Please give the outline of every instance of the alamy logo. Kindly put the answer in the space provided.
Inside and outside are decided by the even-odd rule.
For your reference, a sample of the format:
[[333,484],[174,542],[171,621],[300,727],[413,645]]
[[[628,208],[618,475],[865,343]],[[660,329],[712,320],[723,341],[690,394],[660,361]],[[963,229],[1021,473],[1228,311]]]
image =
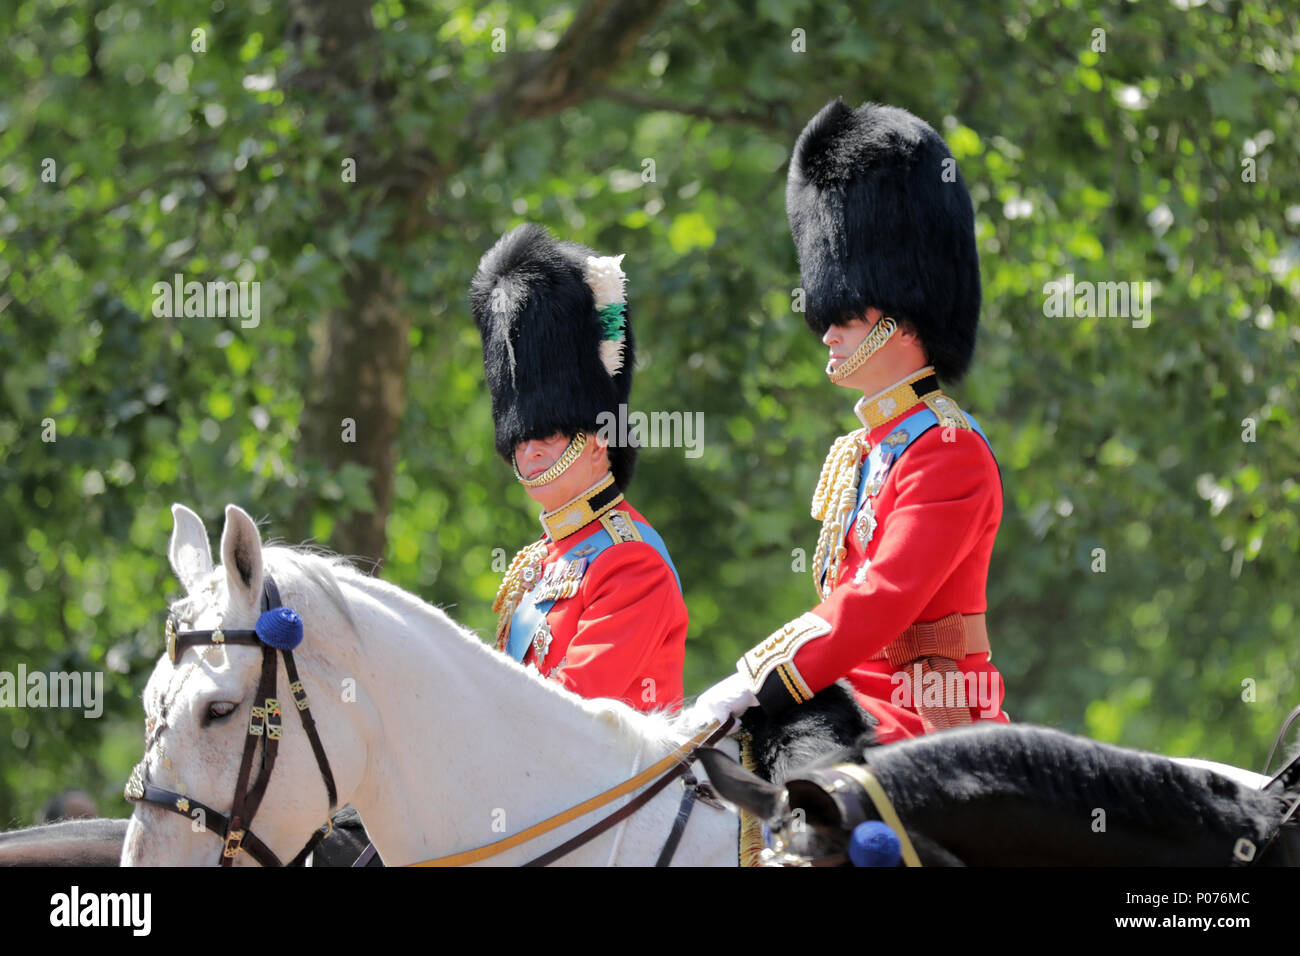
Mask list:
[[925,671],[919,662],[913,664],[911,671],[904,670],[896,671],[891,677],[892,688],[890,703],[897,707],[915,709],[921,707],[933,708],[966,707],[979,708],[979,716],[986,719],[998,716],[1002,697],[998,672]]
[[1145,328],[1149,326],[1153,283],[1149,281],[1107,282],[1076,281],[1071,272],[1061,280],[1047,282],[1043,288],[1044,299],[1043,314],[1050,318],[1068,317],[1131,318],[1133,328]]
[[151,287],[154,298],[152,313],[157,318],[196,317],[219,318],[239,316],[243,328],[256,328],[260,323],[260,282],[215,280],[205,282],[193,281],[185,282],[183,274],[176,273],[171,283],[157,282]]
[[25,664],[19,664],[17,672],[0,671],[0,708],[83,708],[83,716],[92,719],[100,717],[103,711],[103,672],[27,672]]
[[649,414],[641,411],[628,412],[627,404],[619,404],[617,414],[604,410],[597,415],[598,435],[612,447],[683,447],[687,458],[699,458],[702,454],[703,430],[703,412],[666,412],[656,411]]
[[148,936],[151,930],[151,894],[147,892],[139,893],[81,893],[78,885],[73,885],[69,893],[56,893],[51,898],[50,925],[56,927],[131,927],[135,936]]

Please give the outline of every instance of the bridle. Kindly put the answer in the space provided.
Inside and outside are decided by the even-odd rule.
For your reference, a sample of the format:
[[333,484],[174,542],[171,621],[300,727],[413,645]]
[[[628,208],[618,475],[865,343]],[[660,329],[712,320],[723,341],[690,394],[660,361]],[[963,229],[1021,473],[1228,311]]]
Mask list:
[[[132,771],[123,794],[128,801],[154,805],[189,818],[194,810],[202,811],[205,827],[223,839],[218,865],[230,867],[242,849],[264,866],[283,866],[274,852],[249,829],[269,784],[282,734],[281,705],[277,695],[277,651],[283,656],[293,699],[317,761],[328,794],[330,815],[336,810],[337,796],[334,778],[309,707],[308,699],[298,674],[292,651],[303,639],[303,623],[296,612],[281,605],[279,590],[268,572],[263,578],[262,612],[254,628],[177,631],[174,617],[169,614],[166,624],[167,653],[174,666],[187,648],[214,645],[242,644],[262,647],[261,675],[254,699],[232,805],[229,817],[197,799],[153,785],[146,779],[143,759]],[[288,865],[297,867],[332,830],[332,820],[326,820]],[[262,741],[261,766],[256,780],[248,786],[258,740]]]

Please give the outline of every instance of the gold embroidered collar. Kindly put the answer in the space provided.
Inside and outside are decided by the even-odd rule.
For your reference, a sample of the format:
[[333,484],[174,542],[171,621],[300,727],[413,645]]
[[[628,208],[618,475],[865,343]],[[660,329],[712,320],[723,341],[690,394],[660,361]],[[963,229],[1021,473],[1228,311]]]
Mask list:
[[551,511],[541,513],[540,518],[543,529],[552,541],[558,541],[580,530],[611,510],[624,500],[624,496],[616,484],[611,473],[569,502]]
[[939,390],[938,381],[933,366],[927,366],[910,374],[898,382],[871,396],[864,396],[854,405],[854,413],[869,431],[887,422],[916,405],[928,395]]

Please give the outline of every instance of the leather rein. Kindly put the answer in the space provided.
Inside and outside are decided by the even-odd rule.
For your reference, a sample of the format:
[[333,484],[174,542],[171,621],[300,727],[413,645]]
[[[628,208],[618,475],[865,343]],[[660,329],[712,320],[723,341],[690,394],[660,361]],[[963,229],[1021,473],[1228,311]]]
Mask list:
[[[218,859],[219,866],[230,867],[242,849],[264,866],[284,866],[273,851],[249,829],[264,796],[276,761],[279,742],[282,737],[281,704],[277,694],[277,652],[283,656],[291,693],[328,792],[330,815],[336,810],[337,796],[334,778],[309,707],[309,702],[298,673],[292,650],[302,639],[302,623],[296,612],[282,606],[278,589],[270,575],[265,574],[262,593],[262,614],[254,628],[177,631],[175,619],[169,614],[166,625],[167,653],[174,666],[188,647],[236,644],[262,647],[261,675],[254,699],[232,805],[229,817],[197,799],[149,783],[144,769],[147,756],[132,770],[123,794],[128,801],[153,805],[187,817],[201,810],[204,828],[214,832],[224,841]],[[298,867],[333,828],[332,820],[326,820],[288,865]],[[249,785],[257,742],[262,741],[261,762],[257,778]]]
[[636,812],[674,780],[683,776],[685,785],[683,798],[673,825],[655,866],[662,867],[669,865],[697,799],[719,809],[727,809],[714,797],[709,784],[700,784],[690,771],[690,763],[695,760],[699,749],[712,746],[723,739],[736,720],[733,716],[722,723],[706,728],[646,770],[606,791],[506,838],[469,850],[412,864],[418,867],[444,867],[465,865],[488,859],[560,827],[649,783],[646,789],[622,807],[562,844],[523,864],[524,868],[546,866],[589,842]]

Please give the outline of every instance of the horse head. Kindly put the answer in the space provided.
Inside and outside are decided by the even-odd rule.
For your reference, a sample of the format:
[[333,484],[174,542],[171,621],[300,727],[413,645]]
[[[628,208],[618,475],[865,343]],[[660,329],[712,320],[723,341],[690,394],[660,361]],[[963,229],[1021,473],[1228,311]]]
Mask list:
[[[211,865],[232,849],[223,820],[241,810],[236,791],[248,746],[247,789],[264,788],[252,803],[255,818],[241,820],[244,850],[255,840],[281,861],[288,862],[333,812],[326,778],[331,777],[337,806],[348,802],[363,773],[367,757],[363,741],[373,737],[355,725],[369,714],[366,707],[348,701],[347,682],[362,666],[357,633],[346,605],[287,548],[264,548],[259,531],[245,510],[227,505],[220,566],[214,567],[203,522],[191,509],[177,503],[168,559],[186,595],[171,605],[168,621],[168,651],[159,659],[144,692],[146,751],[127,785],[127,797],[136,801],[123,846],[122,865]],[[300,643],[291,651],[268,649],[263,619],[267,576],[272,572],[285,620],[284,607],[301,612]],[[306,700],[328,760],[319,761],[299,711]],[[272,674],[281,712],[278,717],[258,693]],[[175,638],[205,631],[219,631],[192,645]],[[236,838],[231,863],[251,863]],[[290,665],[297,667],[302,689],[291,688]],[[269,756],[274,770],[262,781]]]

